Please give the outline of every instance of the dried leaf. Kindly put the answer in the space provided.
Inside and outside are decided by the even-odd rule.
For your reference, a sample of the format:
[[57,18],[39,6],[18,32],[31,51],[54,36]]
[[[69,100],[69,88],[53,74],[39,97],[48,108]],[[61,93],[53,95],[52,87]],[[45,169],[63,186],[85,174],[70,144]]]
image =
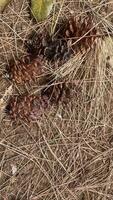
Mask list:
[[45,19],[50,13],[52,9],[53,4],[53,0],[31,0],[31,10],[34,17],[37,21],[41,21]]
[[9,4],[11,0],[0,0],[0,13],[2,13],[7,5]]

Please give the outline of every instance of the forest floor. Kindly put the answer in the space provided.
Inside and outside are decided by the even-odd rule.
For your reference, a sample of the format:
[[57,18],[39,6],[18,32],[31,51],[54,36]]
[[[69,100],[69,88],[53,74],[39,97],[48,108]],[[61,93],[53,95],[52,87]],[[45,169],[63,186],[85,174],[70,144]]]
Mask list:
[[[53,106],[34,123],[27,124],[23,121],[13,123],[7,114],[1,112],[0,129],[0,200],[113,200],[113,41],[112,37],[113,33],[113,1],[93,0],[75,1],[77,0],[65,0],[63,1],[57,0],[54,6],[58,7],[59,18],[69,13],[76,15],[84,15],[87,9],[91,12],[95,19],[96,26],[101,29],[101,33],[107,33],[105,36],[97,38],[96,46],[89,51],[85,57],[85,61],[81,63],[82,55],[75,55],[75,62],[69,60],[66,73],[68,74],[69,81],[73,82],[72,93],[71,98],[68,104],[64,105],[60,102],[58,107]],[[54,13],[53,13],[41,23],[34,23],[29,16],[29,5],[27,0],[13,0],[5,10],[3,14],[0,14],[0,95],[1,100],[5,93],[12,84],[10,80],[4,79],[2,75],[6,65],[9,63],[9,59],[17,57],[26,53],[24,46],[26,39],[30,33],[38,28],[42,29],[46,24],[50,24]],[[11,91],[11,95],[17,94],[17,90]],[[74,65],[73,76],[70,72]],[[62,71],[61,76],[65,76]],[[82,69],[84,72],[82,76]],[[110,29],[110,35],[108,32]]]

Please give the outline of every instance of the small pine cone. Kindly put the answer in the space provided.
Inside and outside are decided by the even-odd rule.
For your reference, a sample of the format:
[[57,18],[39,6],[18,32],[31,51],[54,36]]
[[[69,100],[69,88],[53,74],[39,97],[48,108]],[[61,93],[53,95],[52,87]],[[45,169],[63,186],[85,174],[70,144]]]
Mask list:
[[41,115],[42,115],[44,111],[48,106],[48,97],[43,95],[42,97],[34,95],[30,95],[26,94],[28,95],[24,95],[13,97],[11,98],[7,106],[6,107],[6,113],[9,114],[10,118],[15,121],[19,119],[21,120],[28,121],[35,120],[39,119]]
[[[96,38],[97,30],[95,26],[94,27],[94,23],[92,17],[90,15],[86,15],[88,16],[84,18],[80,17],[79,18],[75,17],[70,18],[68,22],[67,21],[66,30],[65,28],[64,34],[65,38],[70,39],[71,41],[72,46],[73,50],[77,50],[75,49],[82,50],[80,49],[85,48],[86,50],[91,48],[94,43],[94,42]],[[79,41],[76,44],[76,42],[78,39]],[[72,44],[75,43],[75,45]]]
[[44,96],[48,96],[46,97],[48,98],[50,103],[53,104],[57,104],[61,101],[65,103],[67,103],[67,99],[68,101],[70,97],[70,89],[69,85],[68,85],[64,82],[65,83],[55,84],[49,85],[42,90],[41,93],[42,97],[44,94]]
[[72,53],[71,47],[70,49],[66,40],[62,38],[59,38],[57,35],[51,36],[46,31],[46,34],[38,34],[34,33],[30,36],[29,41],[26,46],[27,48],[27,52],[31,54],[37,55],[41,55],[42,56],[48,61],[52,63],[59,62],[57,63],[62,63],[62,64],[69,59]]
[[17,84],[23,84],[27,82],[30,83],[37,80],[35,79],[43,73],[43,65],[40,59],[39,58],[33,59],[31,61],[30,57],[24,57],[19,60],[15,60],[17,61],[11,63],[6,67],[6,71],[9,79],[16,83]]

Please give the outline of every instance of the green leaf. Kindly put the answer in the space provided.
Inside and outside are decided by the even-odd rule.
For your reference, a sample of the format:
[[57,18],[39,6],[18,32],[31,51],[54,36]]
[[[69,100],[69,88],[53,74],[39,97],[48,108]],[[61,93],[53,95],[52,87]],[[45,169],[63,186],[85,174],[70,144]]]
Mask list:
[[0,0],[0,13],[4,11],[5,7],[8,5],[11,0]]
[[53,0],[31,0],[31,11],[34,17],[37,21],[41,21],[45,19],[50,13],[52,9],[53,4]]

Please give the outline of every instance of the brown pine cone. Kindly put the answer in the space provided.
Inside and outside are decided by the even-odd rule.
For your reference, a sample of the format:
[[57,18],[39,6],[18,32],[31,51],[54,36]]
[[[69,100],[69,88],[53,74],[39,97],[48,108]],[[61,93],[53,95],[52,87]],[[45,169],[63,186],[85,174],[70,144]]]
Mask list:
[[69,84],[66,84],[65,82],[63,83],[54,83],[50,85],[48,84],[41,92],[42,97],[45,96],[47,96],[48,100],[49,98],[49,103],[52,104],[57,104],[61,101],[65,103],[67,103],[68,99],[69,101],[70,95],[70,89],[71,89]]
[[48,100],[47,96],[43,95],[42,97],[34,95],[30,95],[26,94],[27,95],[23,95],[12,97],[9,102],[7,106],[6,107],[6,113],[9,114],[10,118],[15,121],[16,120],[20,119],[26,121],[37,120],[42,115],[44,111],[48,106]]
[[33,59],[32,59],[28,56],[26,56],[18,60],[12,62],[11,60],[11,62],[6,68],[6,74],[7,74],[9,79],[17,84],[23,84],[27,82],[30,83],[36,81],[37,77],[41,75],[42,75],[44,67],[40,59],[39,58]]
[[[93,23],[93,18],[88,14],[87,16],[83,18],[80,16],[79,18],[75,17],[70,18],[68,22],[67,23],[66,27],[65,32],[64,34],[66,39],[71,40],[72,48],[75,50],[82,50],[80,49],[85,48],[86,50],[90,48],[91,48],[94,43],[95,39],[96,39],[97,29],[95,26],[94,21]],[[78,39],[79,41],[76,44],[76,42]]]

